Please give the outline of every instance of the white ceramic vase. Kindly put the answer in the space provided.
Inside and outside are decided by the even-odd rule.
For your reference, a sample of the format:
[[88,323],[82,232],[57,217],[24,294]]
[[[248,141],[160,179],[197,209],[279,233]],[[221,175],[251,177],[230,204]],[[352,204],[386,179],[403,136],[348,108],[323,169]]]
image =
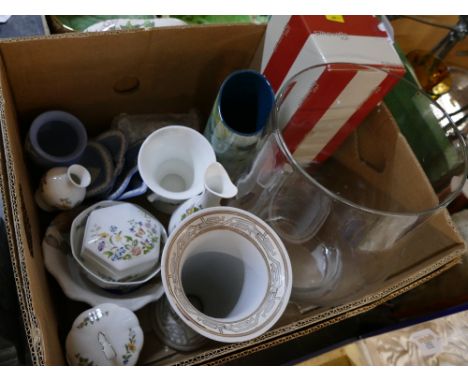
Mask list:
[[49,170],[41,179],[40,185],[35,194],[35,201],[42,210],[50,212],[58,209],[63,210],[70,209],[78,205],[84,200],[86,192],[86,187],[91,183],[91,176],[88,170],[84,167],[80,165],[75,164],[68,167],[56,167]]
[[138,168],[142,179],[152,192],[147,198],[156,209],[167,214],[171,214],[185,201],[192,198],[202,192],[204,188],[204,175],[208,166],[216,161],[214,150],[206,138],[199,132],[191,128],[178,125],[171,125],[156,130],[145,139],[139,151],[138,158]]
[[267,223],[251,213],[236,208],[220,206],[207,208],[191,215],[179,225],[169,237],[162,254],[161,263],[161,276],[165,293],[171,307],[180,320],[200,335],[216,341],[231,343],[251,340],[263,334],[276,323],[283,313],[288,303],[292,286],[292,271],[288,253],[277,234]]
[[204,191],[200,194],[184,202],[175,210],[170,219],[168,232],[171,234],[182,220],[194,213],[205,208],[220,206],[221,199],[230,199],[237,195],[237,188],[232,182],[227,172],[221,164],[217,162],[214,162],[206,168],[204,179]]

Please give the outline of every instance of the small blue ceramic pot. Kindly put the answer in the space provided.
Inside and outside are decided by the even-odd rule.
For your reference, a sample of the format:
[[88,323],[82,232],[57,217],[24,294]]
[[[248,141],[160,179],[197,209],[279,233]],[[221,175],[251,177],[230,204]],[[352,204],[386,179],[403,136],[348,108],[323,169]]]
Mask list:
[[264,135],[266,125],[275,102],[274,91],[265,76],[253,70],[241,70],[232,73],[226,78],[221,86],[205,129],[204,134],[214,149],[217,159],[226,169],[234,180],[250,162],[255,155],[258,143]]
[[26,141],[25,148],[33,161],[40,166],[46,168],[61,166],[67,166],[77,162],[84,151],[87,144],[87,133],[85,128],[81,121],[73,115],[67,112],[54,110],[40,114],[33,122],[28,133]]

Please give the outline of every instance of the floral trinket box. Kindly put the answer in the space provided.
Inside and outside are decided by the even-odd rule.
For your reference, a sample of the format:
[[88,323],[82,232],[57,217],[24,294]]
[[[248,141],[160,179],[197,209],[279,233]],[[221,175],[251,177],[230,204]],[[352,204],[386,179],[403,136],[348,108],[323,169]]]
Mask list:
[[65,344],[68,363],[73,366],[132,366],[136,364],[144,341],[144,336],[137,317],[132,311],[112,303],[103,303],[83,312],[76,318],[68,335]]
[[87,219],[81,252],[81,258],[93,272],[105,279],[113,281],[128,281],[138,279],[153,271],[160,259],[161,233],[161,224],[152,216],[140,207],[130,203],[121,203],[119,204],[94,210]]

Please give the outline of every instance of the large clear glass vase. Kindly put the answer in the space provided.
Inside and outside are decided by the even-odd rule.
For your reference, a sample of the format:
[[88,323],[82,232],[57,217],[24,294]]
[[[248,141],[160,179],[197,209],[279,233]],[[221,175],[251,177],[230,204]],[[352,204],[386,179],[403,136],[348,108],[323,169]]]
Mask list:
[[[299,99],[293,91],[305,91],[300,87],[311,86],[311,79],[318,78],[323,70],[335,70],[363,71],[385,76],[396,76],[383,69],[354,64],[338,65],[331,64],[311,67],[295,75],[278,93],[268,132],[249,171],[242,175],[237,183],[239,194],[232,204],[253,212],[271,225],[281,237],[289,252],[293,269],[293,289],[291,299],[304,308],[327,307],[345,303],[373,291],[387,279],[420,261],[418,253],[409,253],[406,249],[414,231],[428,218],[442,211],[457,196],[466,179],[467,169],[465,142],[446,113],[410,80],[394,77],[397,83],[383,101],[378,103],[353,132],[329,158],[318,163],[314,146],[320,139],[313,137],[302,145],[292,147],[285,137],[285,127],[291,128],[291,115]],[[332,127],[334,123],[341,123],[350,106],[349,97],[341,100],[339,95],[330,107],[335,109],[327,123]],[[310,125],[305,127],[311,131],[318,126],[315,107],[309,105]],[[304,128],[304,117],[298,126],[292,128]],[[441,121],[441,111],[447,120]]]

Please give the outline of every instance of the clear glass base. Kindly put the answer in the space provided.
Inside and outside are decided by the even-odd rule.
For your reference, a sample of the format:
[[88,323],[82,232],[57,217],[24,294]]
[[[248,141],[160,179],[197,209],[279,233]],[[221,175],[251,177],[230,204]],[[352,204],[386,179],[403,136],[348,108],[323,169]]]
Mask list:
[[323,243],[318,243],[310,249],[312,247],[294,244],[286,241],[284,241],[290,255],[293,275],[293,283],[291,299],[293,301],[309,302],[317,306],[322,305],[326,300],[330,298],[336,284],[339,280],[341,272],[341,253],[337,248],[327,247]]

